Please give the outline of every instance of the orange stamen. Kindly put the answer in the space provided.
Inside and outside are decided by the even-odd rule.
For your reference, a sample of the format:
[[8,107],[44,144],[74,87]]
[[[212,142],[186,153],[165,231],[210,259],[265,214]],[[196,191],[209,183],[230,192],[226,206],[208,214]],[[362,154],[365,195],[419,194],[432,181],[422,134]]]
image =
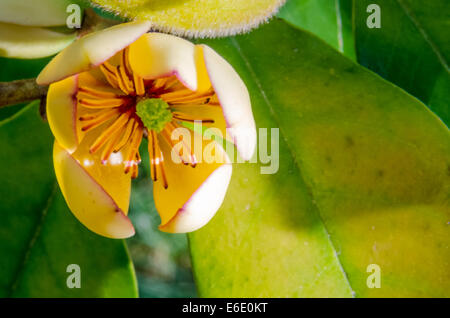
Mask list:
[[145,87],[144,82],[142,78],[135,74],[133,75],[134,85],[136,90],[136,94],[140,96],[146,95],[145,94]]
[[127,89],[130,94],[135,93],[134,84],[133,86],[133,81],[131,81],[127,73],[126,72],[125,68],[122,64],[120,67],[119,65],[119,73],[123,79],[124,82]]
[[80,86],[78,92],[78,97],[80,94],[90,98],[88,97],[100,99],[101,98],[117,98],[120,96],[112,92],[103,91],[96,88],[84,86]]
[[97,127],[106,122],[110,120],[115,116],[119,114],[119,112],[116,108],[111,110],[103,110],[98,112],[97,114],[85,116],[80,117],[79,120],[84,122],[85,124],[86,125],[81,128],[82,131],[87,131]]
[[161,150],[159,146],[159,142],[158,141],[156,132],[152,130],[149,134],[149,142],[148,146],[150,157],[151,175],[154,182],[158,181],[158,171],[161,175],[161,179],[163,183],[163,187],[166,189],[168,188],[168,184],[165,172],[164,165],[164,158]]
[[165,87],[166,81],[167,83],[167,78],[161,78],[154,80],[151,90],[154,91],[158,90],[159,89]]
[[212,119],[203,118],[203,119],[196,117],[191,116],[180,112],[173,112],[172,114],[175,119],[186,122],[191,122],[200,121],[203,123],[213,123],[216,122]]
[[135,119],[132,118],[131,117],[126,125],[126,127],[124,133],[120,139],[116,144],[114,148],[115,153],[116,152],[120,150],[127,144],[130,139],[131,136],[134,131],[135,127],[139,124],[138,123]]
[[184,106],[184,104],[189,105],[201,105],[206,104],[210,101],[210,97],[208,96],[201,96],[197,97],[181,98],[171,100],[167,100],[168,103],[179,106]]
[[122,113],[116,120],[113,124],[111,124],[108,128],[104,130],[91,146],[90,148],[90,152],[93,153],[97,152],[114,134],[113,134],[117,129],[121,129],[125,125],[129,118],[131,114],[131,111],[127,111],[126,113]]
[[175,85],[179,83],[179,81],[177,77],[175,76],[171,76],[173,77],[168,77],[166,80],[164,87],[167,91],[168,90],[174,86]]
[[104,75],[110,85],[115,88],[119,88],[119,86],[117,80],[117,76],[115,70],[109,63],[105,62],[104,64],[100,65],[100,69]]
[[152,129],[149,134],[148,143],[148,150],[150,157],[150,164],[151,176],[153,181],[157,181],[157,168],[156,163],[157,165],[156,158],[156,151],[155,147],[156,147],[155,143],[157,143],[157,142],[154,131]]
[[118,66],[116,70],[117,76],[117,81],[121,90],[125,93],[128,94],[134,94],[134,88],[132,87],[132,83],[130,83],[130,81],[127,75],[126,75],[122,66]]
[[132,73],[131,65],[129,63],[129,49],[128,47],[122,51],[121,62],[128,77],[131,77]]
[[188,145],[184,139],[180,141],[176,141],[171,138],[173,130],[182,127],[172,122],[166,125],[161,133],[164,138],[173,149],[180,142],[181,142],[181,146],[179,150],[178,155],[182,162],[187,165],[189,164],[194,167],[196,166],[196,160],[195,155],[192,150],[190,145]]
[[133,179],[137,178],[138,174],[138,165],[136,164],[134,164],[131,169],[131,178]]
[[118,107],[124,105],[125,101],[124,99],[116,98],[111,98],[109,99],[79,99],[78,102],[83,106],[87,108],[109,108]]
[[125,173],[128,173],[134,164],[136,164],[136,154],[138,151],[143,135],[143,126],[139,125],[135,130],[133,133],[132,138],[131,137],[128,153],[125,160]]
[[185,98],[191,95],[192,93],[193,92],[188,89],[183,89],[175,91],[169,92],[168,92],[161,94],[162,95],[158,96],[166,101],[170,101],[172,99],[181,98]]
[[101,155],[101,162],[105,165],[107,161],[113,152],[115,146],[122,134],[124,129],[126,128],[122,127],[122,129],[118,129],[114,132],[110,139],[105,146],[103,151]]

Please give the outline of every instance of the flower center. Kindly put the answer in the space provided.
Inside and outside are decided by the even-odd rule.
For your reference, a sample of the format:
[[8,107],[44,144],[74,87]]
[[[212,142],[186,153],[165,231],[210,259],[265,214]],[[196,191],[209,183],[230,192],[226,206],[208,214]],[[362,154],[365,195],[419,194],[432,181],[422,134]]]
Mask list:
[[144,99],[138,102],[136,106],[136,113],[142,121],[145,127],[158,133],[162,131],[166,124],[172,121],[173,116],[167,103],[161,99],[157,98],[150,98],[148,99]]
[[[77,97],[80,113],[79,122],[81,131],[88,132],[103,125],[104,129],[93,142],[89,149],[92,154],[100,152],[100,161],[106,165],[111,154],[120,151],[124,154],[124,173],[131,173],[132,178],[136,178],[138,174],[138,166],[141,162],[139,147],[143,137],[147,137],[149,150],[152,180],[156,181],[161,180],[164,187],[168,187],[164,164],[164,156],[159,142],[164,142],[173,148],[176,143],[170,136],[175,129],[182,127],[181,122],[193,122],[197,120],[210,124],[214,123],[214,119],[189,114],[190,107],[216,107],[220,106],[213,89],[203,92],[192,91],[187,88],[174,76],[164,77],[152,80],[145,80],[133,72],[128,61],[128,49],[123,49],[119,55],[120,64],[114,65],[107,61],[98,67],[111,88],[109,89],[86,82],[80,82]],[[197,162],[191,146],[183,141],[183,147],[178,154],[184,164],[195,167]]]

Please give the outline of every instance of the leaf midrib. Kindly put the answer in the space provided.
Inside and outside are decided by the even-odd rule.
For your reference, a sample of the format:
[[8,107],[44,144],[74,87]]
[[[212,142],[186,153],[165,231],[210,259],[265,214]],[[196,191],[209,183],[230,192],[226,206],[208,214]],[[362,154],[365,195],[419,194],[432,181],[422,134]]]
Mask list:
[[340,6],[340,0],[335,0],[336,21],[337,27],[337,36],[338,48],[341,53],[344,53],[344,46],[342,18]]
[[27,264],[32,250],[41,233],[44,222],[48,213],[48,211],[52,204],[56,195],[58,188],[56,181],[55,180],[53,187],[45,204],[43,208],[39,219],[36,223],[34,227],[34,233],[30,236],[27,248],[24,252],[20,263],[9,288],[9,297],[12,297],[20,281],[20,279]]
[[425,29],[419,22],[414,15],[409,7],[405,4],[403,0],[396,0],[397,2],[408,18],[413,24],[417,29],[427,43],[428,43],[432,50],[436,55],[439,61],[448,73],[450,73],[450,69],[449,68],[448,63],[445,58],[440,51],[438,47],[431,38],[429,34],[427,33]]
[[346,272],[342,264],[335,246],[332,240],[329,232],[321,215],[320,210],[317,204],[312,191],[305,181],[303,173],[301,168],[294,155],[293,151],[288,139],[285,134],[282,128],[271,104],[249,61],[244,54],[239,44],[235,38],[230,39],[231,44],[235,47],[239,55],[243,61],[250,74],[258,88],[262,96],[264,101],[269,109],[271,115],[273,119],[279,127],[280,133],[283,139],[286,143],[288,150],[301,178],[304,182],[307,193],[311,200],[311,203],[314,208],[321,223],[323,227],[327,240],[331,247],[333,251],[334,256],[337,261],[340,270],[351,292],[351,295],[354,299],[355,293],[351,285]]

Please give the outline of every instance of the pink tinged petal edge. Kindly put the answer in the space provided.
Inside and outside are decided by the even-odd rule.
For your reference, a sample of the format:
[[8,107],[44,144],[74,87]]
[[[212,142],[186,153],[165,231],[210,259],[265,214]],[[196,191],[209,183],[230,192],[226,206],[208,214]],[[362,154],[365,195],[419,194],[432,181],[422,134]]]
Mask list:
[[[76,149],[76,148],[79,143],[79,137],[76,125],[77,121],[77,103],[76,96],[78,92],[79,75],[75,75],[72,77],[73,83],[73,90],[67,93],[67,98],[72,100],[71,106],[72,108],[71,114],[72,114],[71,122],[72,120],[72,125],[71,129],[75,140],[75,145],[72,146],[66,145],[58,140],[58,143],[62,145],[69,153],[73,153]],[[56,117],[54,121],[48,118],[49,125],[52,131],[55,136],[54,129],[58,129],[53,124],[59,119]],[[47,106],[47,116],[52,116],[52,111]],[[59,106],[63,107],[64,105]],[[48,96],[47,99],[48,102]]]
[[[118,235],[109,233],[109,235],[106,233],[100,233],[95,229],[91,228],[79,220],[81,223],[94,233],[111,238],[120,239],[131,237],[135,234],[135,230],[133,226],[131,221],[121,208],[119,207],[115,201],[101,185],[94,179],[70,153],[63,149],[63,152],[58,155],[61,161],[65,160],[79,168],[80,172],[96,187],[106,200],[110,202],[112,208],[112,212],[115,213],[114,219],[126,227],[126,231],[123,231],[123,226],[121,233]],[[62,175],[55,171],[58,183],[60,184],[64,181]],[[63,190],[62,192],[67,204],[69,205],[69,201],[66,196]],[[114,232],[114,226],[110,227],[111,232]],[[55,141],[55,148],[60,147]],[[66,158],[61,158],[63,156]]]
[[[106,29],[91,33],[80,38],[66,48],[53,58],[41,72],[37,78],[36,82],[40,85],[48,85],[52,83],[82,72],[87,71],[102,64],[121,50],[125,48],[138,39],[150,29],[151,23],[148,21],[135,21],[116,25]],[[108,37],[116,31],[124,31],[126,27],[132,31],[125,37],[122,33],[122,37],[105,47],[102,37]],[[97,55],[93,54],[94,51]]]
[[199,229],[208,223],[213,217],[222,204],[226,194],[232,173],[232,166],[227,157],[227,162],[213,171],[197,190],[192,195],[189,199],[178,211],[173,218],[164,225],[160,225],[159,229],[164,232],[173,233],[188,233]]
[[205,64],[209,78],[219,100],[227,126],[227,130],[238,150],[241,157],[245,160],[250,160],[255,152],[257,136],[256,135],[256,127],[252,112],[250,97],[244,82],[230,64],[212,49],[208,46],[202,44]]
[[164,62],[156,67],[156,70],[152,70],[150,73],[144,74],[139,72],[134,65],[139,63],[134,56],[133,47],[130,51],[130,61],[131,67],[138,75],[147,80],[152,80],[165,77],[174,76],[186,87],[192,91],[197,91],[197,80],[194,56],[195,45],[184,39],[173,35],[155,32],[150,32],[146,35],[151,51],[151,55],[150,59],[157,60],[163,60],[164,56]]

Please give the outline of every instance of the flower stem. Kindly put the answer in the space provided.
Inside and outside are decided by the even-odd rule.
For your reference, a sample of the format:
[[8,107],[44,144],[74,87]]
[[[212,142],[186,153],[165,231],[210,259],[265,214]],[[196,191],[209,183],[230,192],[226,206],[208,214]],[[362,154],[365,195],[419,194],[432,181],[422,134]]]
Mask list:
[[31,79],[18,80],[9,82],[0,82],[0,107],[3,107],[31,101],[39,99],[45,99],[48,90],[48,86],[40,86],[36,83],[36,79],[35,78]]

